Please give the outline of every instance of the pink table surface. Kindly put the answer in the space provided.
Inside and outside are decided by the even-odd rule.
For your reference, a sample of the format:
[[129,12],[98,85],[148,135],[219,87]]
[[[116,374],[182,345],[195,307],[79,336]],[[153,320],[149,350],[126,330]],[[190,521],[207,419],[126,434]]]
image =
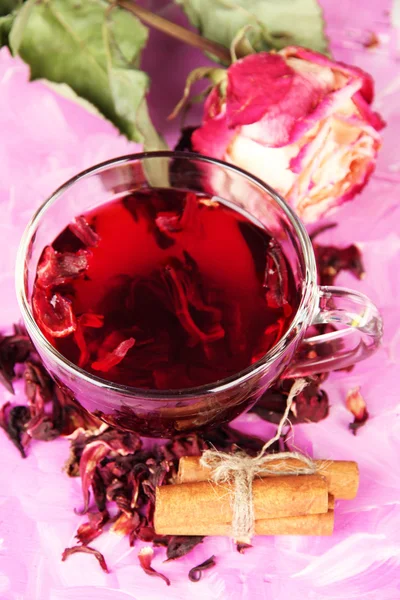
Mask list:
[[[80,480],[68,478],[61,470],[68,453],[68,440],[33,444],[25,461],[1,433],[0,437],[0,600],[77,600],[224,599],[284,600],[291,599],[359,599],[400,600],[400,474],[398,463],[400,444],[399,392],[400,330],[398,317],[400,253],[400,150],[400,47],[395,26],[400,8],[392,10],[388,0],[323,0],[334,57],[360,66],[374,74],[377,92],[376,107],[388,122],[377,170],[365,192],[334,215],[341,227],[323,237],[340,245],[356,241],[363,249],[367,275],[361,283],[344,274],[338,282],[366,292],[379,305],[385,320],[384,344],[375,356],[349,373],[335,374],[326,385],[331,402],[330,416],[323,423],[295,427],[295,444],[319,457],[357,460],[361,470],[360,493],[355,501],[338,503],[335,533],[331,538],[263,537],[254,539],[254,547],[244,555],[237,554],[230,539],[209,538],[184,559],[163,566],[164,550],[157,548],[154,566],[170,576],[171,587],[142,573],[136,557],[140,545],[130,548],[126,539],[110,534],[100,537],[94,545],[105,554],[112,573],[105,575],[91,556],[77,554],[63,564],[60,560],[62,550],[71,544],[81,519],[72,510],[81,504]],[[52,92],[42,82],[28,83],[28,68],[3,49],[0,53],[0,196],[1,208],[0,241],[0,325],[6,326],[19,318],[13,287],[13,273],[18,239],[33,210],[57,186],[78,171],[104,159],[134,151],[138,148],[118,135],[113,126]],[[155,119],[172,143],[177,137],[177,125],[164,121],[180,94],[187,71],[206,62],[199,52],[190,50],[158,33],[152,33],[150,47],[145,56],[145,66],[155,79],[150,99]],[[347,390],[360,384],[372,417],[355,438],[348,429],[351,416],[344,403]],[[218,566],[205,574],[200,584],[189,583],[187,571],[214,553]],[[267,438],[274,428],[252,414],[239,419],[244,428]],[[362,45],[371,30],[379,35],[379,47],[369,50]],[[174,16],[176,9],[168,5],[163,9],[167,16]],[[0,391],[0,402],[10,400],[10,394]],[[193,123],[199,120],[199,110],[190,117]],[[163,47],[163,65],[156,51]],[[159,8],[162,1],[152,3]]]

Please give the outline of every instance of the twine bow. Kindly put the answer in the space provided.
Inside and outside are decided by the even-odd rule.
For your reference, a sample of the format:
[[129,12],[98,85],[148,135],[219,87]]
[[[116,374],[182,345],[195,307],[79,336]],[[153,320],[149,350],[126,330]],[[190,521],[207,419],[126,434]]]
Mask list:
[[[255,517],[253,499],[253,480],[256,475],[269,474],[279,475],[298,474],[313,474],[317,471],[314,462],[303,454],[296,452],[267,453],[268,449],[280,438],[285,425],[294,399],[308,384],[305,379],[297,379],[290,390],[287,400],[286,408],[277,429],[276,435],[265,443],[260,452],[254,458],[243,452],[237,452],[232,454],[211,450],[204,451],[200,461],[201,465],[212,470],[212,480],[216,483],[225,483],[233,479],[232,502],[232,536],[234,540],[249,543],[254,532]],[[282,469],[268,467],[268,462],[289,458],[296,459],[305,465],[289,470],[282,465]]]

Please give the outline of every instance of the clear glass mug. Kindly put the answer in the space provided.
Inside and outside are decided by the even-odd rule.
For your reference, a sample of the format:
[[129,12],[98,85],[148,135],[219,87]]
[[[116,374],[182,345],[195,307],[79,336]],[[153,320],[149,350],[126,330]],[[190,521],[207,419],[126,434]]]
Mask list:
[[[382,322],[376,307],[365,295],[341,287],[318,287],[315,259],[310,239],[303,225],[283,199],[265,183],[242,170],[221,161],[185,152],[159,152],[133,155],[105,162],[78,175],[59,188],[41,207],[33,217],[22,238],[16,265],[16,288],[23,319],[34,344],[45,365],[55,380],[70,390],[82,406],[114,426],[152,436],[164,436],[228,422],[253,405],[266,389],[279,377],[293,377],[346,367],[367,357],[378,347],[382,336]],[[218,196],[249,212],[279,240],[292,269],[301,299],[297,312],[288,330],[274,347],[259,361],[229,378],[196,388],[166,391],[138,389],[116,384],[88,373],[62,356],[46,339],[37,325],[32,314],[31,299],[37,264],[43,249],[76,216],[135,190],[160,186],[204,192]],[[317,324],[333,324],[337,331],[306,338],[307,327]]]

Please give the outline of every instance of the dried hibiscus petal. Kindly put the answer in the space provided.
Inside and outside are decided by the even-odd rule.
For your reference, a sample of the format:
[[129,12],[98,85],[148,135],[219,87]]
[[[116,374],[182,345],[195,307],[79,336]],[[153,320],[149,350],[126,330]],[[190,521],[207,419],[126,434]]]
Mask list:
[[[319,388],[320,383],[318,379],[310,378],[308,386],[296,397],[292,407],[290,419],[293,424],[311,422],[318,422],[328,416],[329,412],[329,400],[327,394]],[[251,410],[257,414],[262,418],[273,423],[279,423],[287,403],[287,399],[293,380],[288,379],[279,382],[267,390],[256,404]]]
[[133,432],[124,431],[108,428],[96,436],[96,441],[103,441],[109,444],[110,448],[116,451],[120,454],[125,455],[134,453],[142,447],[142,442],[139,436]]
[[125,340],[118,345],[113,351],[108,353],[102,358],[98,360],[93,362],[91,366],[95,370],[104,372],[108,372],[112,368],[121,362],[125,357],[128,351],[134,346],[136,342],[135,338],[130,338]]
[[[116,533],[122,535],[129,535],[131,540],[132,533],[136,532],[136,531],[140,525],[141,521],[139,514],[135,512],[131,514],[126,513],[122,512],[113,524],[111,530]],[[132,537],[132,541],[134,541]]]
[[366,403],[363,397],[360,392],[360,388],[356,387],[349,391],[346,397],[346,408],[353,414],[354,418],[354,422],[349,424],[349,428],[352,430],[354,435],[356,435],[359,428],[363,426],[368,421],[369,415],[367,408]]
[[180,215],[169,212],[162,212],[157,215],[155,221],[158,229],[164,233],[174,233],[182,231],[182,227],[180,219]]
[[96,417],[88,412],[81,406],[77,402],[70,391],[58,381],[54,387],[53,404],[56,400],[60,409],[60,415],[61,419],[58,426],[62,435],[67,436],[73,434],[76,430],[81,428],[89,432],[98,431],[102,424]]
[[239,554],[244,554],[246,550],[252,547],[251,544],[250,544],[243,542],[238,542],[236,545],[237,552],[241,553]]
[[72,232],[85,246],[91,247],[97,246],[100,239],[99,235],[95,232],[93,228],[91,227],[83,216],[77,216],[74,220],[69,226],[69,228]]
[[185,201],[182,213],[181,214],[170,212],[159,212],[155,220],[157,226],[159,230],[166,234],[175,233],[192,228],[196,221],[196,215],[198,207],[198,203],[196,194],[188,192],[185,197]]
[[29,440],[29,437],[24,439],[24,434],[26,431],[30,418],[30,412],[28,406],[15,406],[9,409],[11,403],[7,403],[3,405],[0,411],[0,425],[5,431],[10,439],[19,451],[23,459],[26,458],[26,445]]
[[106,488],[100,469],[96,468],[93,475],[92,484],[92,489],[94,500],[99,511],[104,511],[106,507],[107,496],[106,492]]
[[91,547],[82,545],[83,546],[76,546],[65,549],[62,555],[62,561],[64,561],[73,554],[80,553],[85,553],[94,555],[98,561],[102,569],[105,573],[109,573],[109,571],[104,557],[102,553],[95,549]]
[[214,555],[202,563],[197,566],[192,568],[189,572],[188,576],[191,582],[197,582],[201,579],[203,571],[207,570],[215,566],[216,564],[215,557]]
[[195,547],[199,544],[203,542],[204,536],[171,536],[168,543],[167,550],[167,562],[181,557],[187,554]]
[[78,347],[80,354],[78,361],[78,366],[83,367],[89,361],[90,355],[84,333],[84,328],[95,328],[97,329],[103,327],[104,323],[104,316],[99,314],[91,313],[84,313],[78,317],[76,329],[74,333],[74,339]]
[[280,308],[285,305],[286,308],[292,312],[292,309],[285,299],[288,297],[288,291],[289,279],[286,262],[282,253],[276,245],[275,241],[271,240],[269,244],[269,250],[265,268],[264,285],[268,305],[272,308]]
[[[220,322],[221,316],[221,312],[213,307],[205,305],[201,298],[199,289],[196,289],[195,284],[192,278],[193,274],[187,269],[183,268],[181,262],[176,260],[165,267],[162,273],[163,279],[168,291],[174,313],[190,337],[193,344],[200,342],[207,343],[214,342],[225,337],[225,332]],[[198,311],[202,313],[202,319],[203,323],[207,312],[209,317],[208,322],[202,330],[196,323],[191,313],[190,304]]]
[[36,285],[46,289],[55,286],[66,284],[79,277],[88,267],[88,252],[84,250],[80,250],[76,253],[68,252],[58,252],[51,246],[47,246],[43,252],[40,262],[37,268],[37,274]]
[[152,542],[155,536],[155,532],[153,527],[147,525],[143,525],[138,528],[137,533],[137,537],[140,541],[147,542],[147,543]]
[[152,548],[148,546],[141,548],[138,554],[139,561],[141,566],[145,573],[151,576],[159,577],[165,581],[168,586],[170,585],[170,580],[166,576],[161,573],[157,572],[152,566],[151,568],[151,562],[154,556],[154,552]]
[[75,536],[81,544],[86,545],[101,534],[103,530],[103,526],[106,524],[109,519],[109,515],[107,510],[100,512],[92,513],[88,513],[88,522],[83,524],[79,527],[76,535]]
[[25,382],[25,392],[30,408],[32,416],[42,412],[44,403],[52,399],[52,394],[53,382],[44,368],[40,363],[34,363],[28,360],[25,364],[24,378]]
[[100,314],[92,313],[83,313],[78,319],[79,323],[84,327],[95,328],[100,328],[103,326],[104,322],[104,316]]
[[83,451],[80,462],[80,474],[82,482],[82,488],[84,500],[84,506],[83,513],[87,512],[89,504],[89,489],[92,483],[96,467],[112,450],[110,446],[105,441],[93,441],[86,446]]
[[360,250],[357,246],[353,244],[344,248],[337,248],[333,246],[323,246],[318,244],[314,244],[314,250],[316,258],[320,283],[322,285],[332,285],[340,272],[344,270],[349,271],[358,279],[362,279],[365,273],[365,271]]
[[75,331],[77,325],[75,316],[73,312],[71,301],[56,293],[51,295],[37,286],[32,299],[35,316],[38,323],[47,333],[54,337],[66,337]]
[[12,382],[15,376],[15,365],[18,363],[23,363],[29,356],[33,349],[31,341],[25,330],[22,327],[14,325],[14,334],[7,336],[0,335],[0,381],[10,393],[14,393]]
[[51,416],[48,416],[45,414],[38,416],[32,420],[27,428],[27,432],[31,438],[38,440],[46,441],[50,441],[57,438],[60,434],[60,430],[56,427],[54,421]]

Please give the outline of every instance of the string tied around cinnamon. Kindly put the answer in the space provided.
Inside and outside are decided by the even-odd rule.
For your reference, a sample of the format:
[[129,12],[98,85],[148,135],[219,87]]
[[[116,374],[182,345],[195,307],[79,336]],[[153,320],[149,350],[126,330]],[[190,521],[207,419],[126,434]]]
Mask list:
[[[285,410],[277,429],[275,436],[266,442],[258,454],[254,458],[243,452],[239,451],[232,454],[213,450],[204,451],[200,460],[201,465],[212,470],[211,480],[216,483],[222,483],[233,482],[232,493],[232,537],[237,541],[249,543],[254,533],[255,519],[253,499],[253,481],[256,475],[310,475],[316,473],[317,467],[311,459],[298,452],[290,452],[268,453],[269,448],[280,438],[288,417],[294,399],[309,383],[302,378],[295,381],[291,388],[288,396]],[[282,471],[276,468],[277,459],[285,460],[289,458],[296,459],[305,465],[289,470],[282,463]],[[275,465],[273,469],[268,468],[269,461],[274,461]]]

